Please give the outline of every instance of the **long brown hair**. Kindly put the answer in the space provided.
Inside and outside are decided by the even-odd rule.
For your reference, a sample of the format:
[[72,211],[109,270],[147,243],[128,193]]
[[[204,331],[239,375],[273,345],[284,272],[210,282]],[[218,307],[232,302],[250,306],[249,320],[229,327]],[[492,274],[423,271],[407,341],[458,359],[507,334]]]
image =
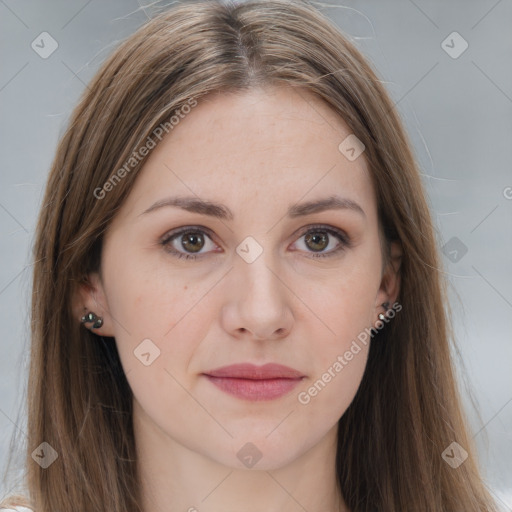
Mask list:
[[[132,187],[145,159],[130,167],[103,198],[94,193],[116,174],[162,123],[167,123],[177,109],[212,92],[242,91],[260,85],[285,85],[314,93],[339,115],[366,147],[365,154],[377,196],[379,219],[386,242],[398,241],[403,248],[399,302],[404,306],[399,315],[377,335],[380,341],[371,344],[367,366],[358,393],[339,423],[336,472],[344,499],[352,512],[389,511],[492,511],[496,509],[480,477],[457,390],[451,356],[452,340],[445,284],[432,221],[415,159],[395,107],[370,65],[335,25],[307,1],[256,0],[232,6],[210,1],[180,3],[153,18],[125,41],[105,62],[84,93],[59,144],[46,187],[35,239],[32,311],[32,335],[28,389],[28,422],[26,464],[27,495],[36,512],[88,511],[139,512],[141,500],[132,421],[132,393],[124,375],[113,338],[101,338],[81,327],[71,308],[75,292],[90,271],[99,271],[103,234]],[[451,468],[441,454],[455,440],[471,455],[460,467]],[[44,441],[57,451],[58,460],[44,470],[30,455]]]

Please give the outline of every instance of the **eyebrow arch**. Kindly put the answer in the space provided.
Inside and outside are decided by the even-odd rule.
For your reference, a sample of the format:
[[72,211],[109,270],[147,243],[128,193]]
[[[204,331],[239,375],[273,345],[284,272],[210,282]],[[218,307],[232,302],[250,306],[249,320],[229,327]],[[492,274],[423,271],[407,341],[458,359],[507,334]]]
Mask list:
[[[190,212],[206,215],[225,220],[233,220],[234,216],[231,210],[224,205],[210,201],[206,201],[195,197],[168,197],[160,200],[156,202],[139,215],[140,216],[156,210],[166,206],[170,206],[177,207]],[[366,218],[366,214],[360,205],[356,202],[348,198],[344,198],[336,195],[332,195],[328,197],[299,204],[291,205],[288,210],[287,215],[291,218],[295,218],[333,209],[347,209],[358,213]]]

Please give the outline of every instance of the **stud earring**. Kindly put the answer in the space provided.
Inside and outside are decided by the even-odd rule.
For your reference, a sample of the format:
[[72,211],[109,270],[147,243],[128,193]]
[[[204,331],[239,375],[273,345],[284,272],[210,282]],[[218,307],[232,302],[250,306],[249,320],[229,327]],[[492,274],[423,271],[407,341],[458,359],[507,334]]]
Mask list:
[[[385,308],[386,312],[386,314],[389,308],[389,302],[386,302],[381,305]],[[382,321],[384,321],[386,318],[385,314],[381,313],[378,316],[378,318]]]
[[[103,319],[102,317],[98,317],[95,313],[91,312],[81,317],[81,324],[92,323],[94,324],[90,326],[93,330],[94,329],[101,327],[103,324]],[[86,327],[88,328],[87,324]]]

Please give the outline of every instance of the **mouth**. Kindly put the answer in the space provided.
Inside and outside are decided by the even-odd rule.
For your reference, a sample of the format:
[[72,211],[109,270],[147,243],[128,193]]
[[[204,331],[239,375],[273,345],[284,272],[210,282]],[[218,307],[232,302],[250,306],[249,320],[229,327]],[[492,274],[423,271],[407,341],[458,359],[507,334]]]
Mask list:
[[211,383],[224,392],[243,400],[253,401],[274,400],[287,394],[299,384],[305,377],[302,373],[296,370],[282,365],[271,363],[261,366],[256,366],[248,363],[244,363],[223,367],[209,371],[203,374]]

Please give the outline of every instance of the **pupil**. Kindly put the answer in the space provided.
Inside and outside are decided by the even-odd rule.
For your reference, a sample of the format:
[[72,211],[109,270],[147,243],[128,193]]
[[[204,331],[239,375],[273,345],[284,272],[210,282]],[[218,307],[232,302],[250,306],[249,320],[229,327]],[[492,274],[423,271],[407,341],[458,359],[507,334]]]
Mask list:
[[[316,250],[321,250],[325,249],[328,245],[328,240],[327,233],[323,232],[318,232],[315,234],[310,234],[306,235],[306,243],[312,242],[313,244],[317,246],[317,247],[310,247],[311,249]],[[321,246],[319,248],[318,245],[319,245]]]
[[[182,237],[182,243],[184,247],[192,252],[196,252],[200,251],[204,244],[204,241],[202,236],[198,234],[187,234]],[[194,247],[197,243],[201,247]]]

